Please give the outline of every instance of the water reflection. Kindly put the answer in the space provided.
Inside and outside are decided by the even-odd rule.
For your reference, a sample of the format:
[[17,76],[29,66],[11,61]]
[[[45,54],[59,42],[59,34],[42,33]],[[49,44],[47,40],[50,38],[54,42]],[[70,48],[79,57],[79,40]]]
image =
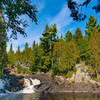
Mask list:
[[35,93],[31,94],[10,94],[4,95],[0,95],[0,100],[39,100],[39,94],[35,94],[37,93],[33,94]]
[[4,95],[0,95],[0,100],[100,100],[100,94],[99,93],[97,94],[93,94],[89,93],[91,94],[87,93],[89,94],[85,93],[84,94],[82,93],[78,94],[80,93],[77,94],[73,93],[66,93],[52,94],[40,94],[34,93],[36,94],[12,94]]
[[41,96],[39,100],[100,100],[100,94],[98,93],[99,94],[95,94],[89,93],[91,94],[87,93],[89,94],[85,93],[79,93],[81,94],[77,93],[78,94],[72,93],[60,93],[62,94],[58,93],[60,94],[46,94]]

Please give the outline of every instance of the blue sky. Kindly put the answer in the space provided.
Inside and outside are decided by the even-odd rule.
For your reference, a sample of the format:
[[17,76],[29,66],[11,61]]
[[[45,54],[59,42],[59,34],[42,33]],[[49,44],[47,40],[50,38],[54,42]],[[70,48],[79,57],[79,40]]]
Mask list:
[[[62,35],[61,34],[61,32],[64,36],[66,34],[64,33],[68,30],[69,30],[74,34],[77,27],[80,27],[81,31],[82,29],[83,34],[85,34],[84,31],[86,26],[86,22],[87,22],[90,15],[92,15],[96,18],[98,19],[98,23],[100,23],[100,13],[94,13],[96,12],[91,9],[91,8],[95,3],[96,5],[96,0],[92,0],[92,1],[88,6],[88,8],[86,8],[83,10],[81,11],[83,11],[87,14],[87,18],[84,21],[80,22],[73,21],[71,17],[70,16],[70,11],[67,6],[66,1],[67,0],[34,0],[34,5],[35,3],[37,7],[39,12],[38,12],[37,16],[38,20],[38,24],[32,23],[30,19],[26,16],[24,17],[27,21],[29,25],[25,30],[27,34],[27,37],[24,38],[22,35],[18,35],[18,39],[16,40],[12,40],[7,43],[7,51],[9,50],[11,42],[13,44],[13,48],[15,52],[16,51],[18,46],[20,46],[20,48],[22,51],[24,47],[26,42],[28,42],[29,46],[31,46],[34,40],[38,43],[39,43],[39,39],[42,35],[42,33],[46,24],[52,25],[53,24],[57,24],[58,32],[58,36]],[[74,0],[78,2],[82,2],[85,0]]]

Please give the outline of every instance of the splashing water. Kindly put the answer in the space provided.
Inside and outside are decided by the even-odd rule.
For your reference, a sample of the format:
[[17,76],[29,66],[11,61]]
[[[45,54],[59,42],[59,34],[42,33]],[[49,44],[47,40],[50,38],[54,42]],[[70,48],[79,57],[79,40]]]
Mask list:
[[23,90],[16,92],[19,93],[35,93],[36,89],[35,90],[34,86],[39,85],[41,84],[40,80],[36,79],[30,79],[32,78],[28,79],[24,79],[24,84],[25,88]]
[[36,79],[29,78],[29,79],[24,78],[24,87],[26,88],[22,88],[24,89],[16,92],[11,92],[7,90],[5,90],[5,86],[7,83],[8,85],[8,80],[6,80],[0,79],[0,89],[7,91],[5,92],[8,93],[12,93],[16,94],[23,93],[35,93],[36,89],[35,90],[34,86],[39,85],[41,84],[40,80]]

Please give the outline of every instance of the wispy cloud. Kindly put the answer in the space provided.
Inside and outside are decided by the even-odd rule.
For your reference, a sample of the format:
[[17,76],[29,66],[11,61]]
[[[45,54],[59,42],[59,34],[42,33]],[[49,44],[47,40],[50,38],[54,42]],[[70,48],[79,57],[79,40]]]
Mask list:
[[45,6],[45,2],[43,0],[42,2],[39,0],[34,0],[34,3],[37,7],[40,13],[41,10],[42,12],[42,10]]
[[50,24],[57,24],[58,32],[63,32],[63,30],[66,26],[67,28],[67,24],[68,25],[72,22],[72,18],[70,16],[70,11],[67,6],[68,5],[64,5],[60,12],[51,20]]
[[35,36],[32,35],[33,34],[35,34],[35,30],[33,33],[31,31],[30,35],[31,33],[31,36],[25,37],[25,38],[22,36],[18,36],[20,37],[16,40],[12,40],[7,43],[7,51],[9,51],[11,42],[13,46],[13,50],[16,51],[19,45],[22,52],[22,49],[23,51],[26,41],[29,45],[29,47],[30,47],[35,39],[36,43],[39,43],[39,40],[40,36],[39,35]]

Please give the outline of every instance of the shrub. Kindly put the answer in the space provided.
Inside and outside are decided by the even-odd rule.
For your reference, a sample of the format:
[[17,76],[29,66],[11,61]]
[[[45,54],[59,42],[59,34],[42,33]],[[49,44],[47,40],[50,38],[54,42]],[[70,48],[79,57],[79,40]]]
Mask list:
[[22,71],[23,74],[30,74],[30,73],[29,69],[25,68],[23,68]]
[[75,80],[72,80],[72,83],[75,83]]
[[21,73],[21,68],[20,64],[17,64],[17,73]]
[[71,78],[74,72],[72,71],[71,71],[67,73],[66,78]]

